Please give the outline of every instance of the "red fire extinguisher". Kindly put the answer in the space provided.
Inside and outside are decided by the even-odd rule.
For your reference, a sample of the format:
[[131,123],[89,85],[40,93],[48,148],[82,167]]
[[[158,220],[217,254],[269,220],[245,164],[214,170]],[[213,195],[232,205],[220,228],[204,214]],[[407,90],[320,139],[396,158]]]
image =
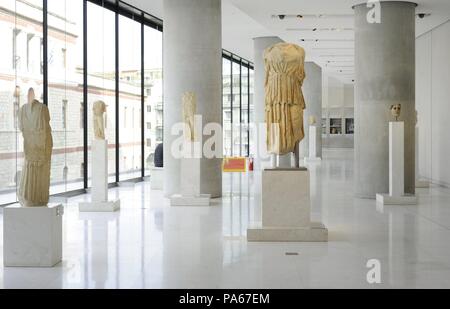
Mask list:
[[249,171],[254,171],[254,161],[252,157],[250,157],[249,160]]

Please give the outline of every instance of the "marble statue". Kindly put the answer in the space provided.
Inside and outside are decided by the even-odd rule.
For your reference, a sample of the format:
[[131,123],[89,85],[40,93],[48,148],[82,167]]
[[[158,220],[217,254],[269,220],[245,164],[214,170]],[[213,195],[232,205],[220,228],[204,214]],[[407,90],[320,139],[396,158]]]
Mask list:
[[301,87],[305,78],[304,62],[305,60],[305,52],[303,48],[295,44],[279,43],[265,50],[264,57],[266,74],[265,85],[265,107],[267,131],[267,149],[270,154],[283,155],[297,151],[298,143],[305,137],[303,119],[303,112],[306,107],[304,98]]
[[316,125],[317,121],[316,122],[316,117],[314,116],[310,116],[309,118],[309,122],[310,126],[312,126]]
[[93,117],[94,133],[95,139],[100,140],[105,140],[105,131],[104,114],[106,111],[106,104],[102,101],[95,101],[93,105]]
[[182,117],[186,127],[185,134],[185,139],[192,142],[195,141],[195,116],[197,109],[197,99],[195,93],[191,92],[186,92],[183,96],[182,101],[183,107],[182,109],[183,113]]
[[394,117],[397,122],[401,114],[401,104],[394,104],[396,105],[392,105],[390,109],[393,117]]
[[42,207],[46,206],[49,200],[50,173],[53,142],[50,124],[50,114],[47,106],[34,99],[34,91],[30,90],[28,94],[28,98],[33,100],[21,107],[19,114],[19,128],[23,135],[24,141],[24,161],[18,193],[18,198],[21,205],[25,207]]

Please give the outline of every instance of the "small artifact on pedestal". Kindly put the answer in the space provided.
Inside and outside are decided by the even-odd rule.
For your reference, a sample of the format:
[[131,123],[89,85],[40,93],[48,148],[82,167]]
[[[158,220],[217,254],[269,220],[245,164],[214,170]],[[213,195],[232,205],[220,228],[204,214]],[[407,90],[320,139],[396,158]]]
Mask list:
[[91,197],[91,202],[83,202],[79,204],[79,212],[114,212],[120,209],[120,200],[109,201],[108,196],[108,142],[105,138],[105,129],[104,114],[106,111],[106,104],[101,101],[96,101],[93,105],[93,114],[94,136],[92,143],[92,167],[91,169],[92,173],[91,177],[92,181]]
[[62,222],[63,208],[61,204],[48,205],[49,199],[50,174],[53,143],[48,107],[35,99],[34,89],[28,91],[28,103],[21,107],[18,117],[19,123],[19,128],[23,135],[24,143],[24,160],[18,192],[18,198],[20,205],[13,205],[5,208],[3,213],[4,217],[3,231],[4,239],[4,265],[12,267],[51,267],[59,263],[62,258]]
[[316,117],[312,115],[312,116],[309,117],[309,125],[311,126],[315,126],[317,122],[316,119]]
[[395,118],[395,121],[398,121],[400,117],[401,113],[401,104],[394,104],[396,105],[392,105],[390,109],[391,111],[392,116]]
[[195,125],[196,127],[195,118],[197,103],[197,98],[194,92],[184,92],[182,99],[182,117],[184,124],[184,131],[183,158],[181,158],[180,177],[180,194],[176,194],[171,197],[171,206],[210,206],[211,195],[201,193],[201,184],[200,180],[201,166],[201,159],[195,156],[197,139],[196,135],[201,132],[196,132]]

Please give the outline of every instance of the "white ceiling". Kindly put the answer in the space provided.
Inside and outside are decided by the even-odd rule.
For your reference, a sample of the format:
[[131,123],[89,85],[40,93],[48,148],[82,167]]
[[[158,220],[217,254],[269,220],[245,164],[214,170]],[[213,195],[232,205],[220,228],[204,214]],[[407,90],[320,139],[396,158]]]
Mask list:
[[[314,61],[323,67],[328,73],[337,77],[345,82],[351,82],[353,78],[354,47],[353,16],[352,5],[365,2],[361,0],[240,0],[222,0],[223,22],[223,48],[224,48],[249,60],[253,61],[253,44],[252,40],[254,37],[271,35],[278,36],[285,41],[302,45],[307,51],[307,60]],[[417,13],[431,13],[431,16],[421,19],[417,18],[416,36],[419,36],[450,19],[450,0],[418,0]],[[124,1],[160,18],[164,19],[162,0],[126,0]],[[304,15],[302,19],[293,17],[282,20],[271,16],[280,14],[293,15]],[[319,19],[318,15],[326,15]],[[319,30],[312,31],[315,27]]]

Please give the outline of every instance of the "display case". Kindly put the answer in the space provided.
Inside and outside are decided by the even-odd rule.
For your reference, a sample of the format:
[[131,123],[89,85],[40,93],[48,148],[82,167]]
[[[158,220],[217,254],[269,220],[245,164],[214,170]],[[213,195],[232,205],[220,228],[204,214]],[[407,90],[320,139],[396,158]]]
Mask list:
[[342,119],[336,118],[331,118],[330,121],[330,134],[333,135],[341,135],[342,133]]
[[347,118],[346,121],[346,134],[351,135],[355,134],[354,133],[354,119],[352,118]]

